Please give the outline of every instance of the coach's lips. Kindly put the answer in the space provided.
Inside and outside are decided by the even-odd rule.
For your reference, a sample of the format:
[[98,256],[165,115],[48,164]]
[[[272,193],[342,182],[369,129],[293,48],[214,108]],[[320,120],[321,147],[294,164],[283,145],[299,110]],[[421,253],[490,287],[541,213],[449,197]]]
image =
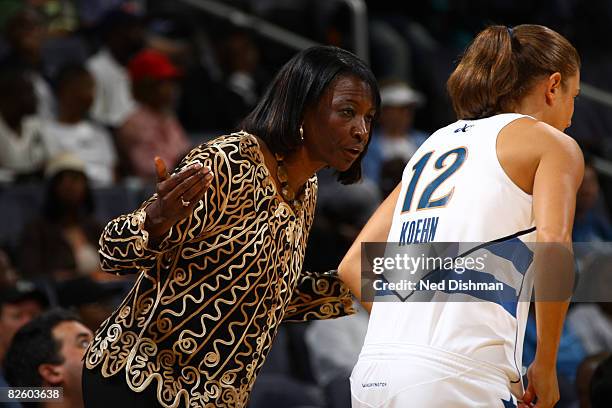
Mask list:
[[346,148],[345,150],[348,152],[353,156],[358,157],[361,153],[363,150],[363,148],[355,146],[354,147]]

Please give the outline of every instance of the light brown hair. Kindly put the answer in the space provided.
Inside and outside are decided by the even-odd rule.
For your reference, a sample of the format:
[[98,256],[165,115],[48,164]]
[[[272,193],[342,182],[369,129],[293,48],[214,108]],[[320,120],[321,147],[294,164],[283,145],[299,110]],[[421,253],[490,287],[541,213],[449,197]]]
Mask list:
[[575,48],[562,36],[549,28],[539,25],[519,25],[512,29],[505,26],[491,26],[480,32],[467,49],[458,65],[447,82],[447,88],[455,111],[459,119],[477,119],[512,111],[513,106],[529,92],[536,81],[557,72],[561,74],[562,81],[578,72],[580,65],[580,58]]

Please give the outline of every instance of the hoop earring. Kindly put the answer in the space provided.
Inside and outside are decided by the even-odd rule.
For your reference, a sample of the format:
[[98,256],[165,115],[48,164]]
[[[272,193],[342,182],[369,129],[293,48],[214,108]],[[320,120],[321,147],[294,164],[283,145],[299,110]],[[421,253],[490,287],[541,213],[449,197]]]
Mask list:
[[300,138],[303,143],[304,140],[304,132],[302,124],[299,129]]

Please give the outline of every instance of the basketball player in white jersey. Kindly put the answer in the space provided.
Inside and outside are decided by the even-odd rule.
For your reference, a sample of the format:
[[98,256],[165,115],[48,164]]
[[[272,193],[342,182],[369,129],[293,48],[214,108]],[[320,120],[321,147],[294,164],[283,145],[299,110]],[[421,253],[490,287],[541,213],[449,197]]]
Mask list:
[[[580,59],[574,47],[559,34],[543,26],[521,25],[513,29],[503,26],[492,26],[482,31],[471,44],[446,84],[459,121],[435,132],[417,151],[406,167],[402,181],[373,215],[339,266],[339,275],[357,296],[361,296],[361,244],[369,242],[410,243],[427,242],[488,242],[508,239],[562,244],[570,251],[576,192],[581,182],[584,168],[582,153],[574,140],[562,132],[570,125],[579,85]],[[559,399],[556,366],[557,351],[568,302],[536,302],[538,344],[535,360],[527,372],[528,387],[525,392],[521,382],[521,353],[529,302],[518,302],[512,307],[493,302],[376,302],[364,305],[372,311],[362,354],[351,375],[352,408],[379,407],[442,407],[514,407],[518,406],[552,407]]]

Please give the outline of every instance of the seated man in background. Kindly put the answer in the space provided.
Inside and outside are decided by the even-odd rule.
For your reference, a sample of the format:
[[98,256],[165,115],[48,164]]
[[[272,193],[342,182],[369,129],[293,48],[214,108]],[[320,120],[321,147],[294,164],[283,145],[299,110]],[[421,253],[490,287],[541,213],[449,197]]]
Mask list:
[[4,68],[0,72],[0,167],[9,179],[22,177],[41,176],[45,155],[41,132],[41,122],[36,115],[37,102],[31,78],[25,73],[16,69]]
[[133,94],[139,105],[136,110],[118,130],[117,140],[122,158],[129,160],[128,173],[143,178],[154,179],[156,175],[153,164],[155,156],[161,157],[169,169],[174,167],[190,147],[190,143],[175,116],[173,111],[177,87],[176,79],[180,76],[180,72],[165,55],[153,50],[145,50],[140,53],[129,63],[128,67],[132,81]]
[[84,162],[86,175],[94,186],[108,186],[114,183],[117,158],[114,144],[108,132],[101,126],[95,124],[86,118],[94,100],[95,84],[93,77],[83,65],[70,65],[63,68],[58,75],[56,81],[56,91],[58,103],[58,114],[56,120],[45,121],[43,125],[43,138],[49,158],[65,152],[72,153]]
[[83,407],[81,387],[82,359],[86,349],[94,334],[81,323],[77,316],[62,309],[56,309],[47,312],[25,325],[16,333],[8,351],[5,363],[6,378],[12,387],[63,387],[63,399],[59,401],[40,402],[39,406],[44,407],[48,406],[57,408],[64,407],[76,408]]
[[590,387],[590,402],[592,408],[607,408],[612,406],[612,357],[608,357],[606,360],[599,364],[592,377]]
[[145,29],[142,16],[127,11],[121,8],[117,8],[105,13],[100,24],[100,36],[102,40],[102,48],[87,61],[87,67],[95,79],[96,85],[96,95],[92,110],[92,117],[101,124],[115,129],[122,125],[129,114],[133,112],[135,104],[130,91],[130,79],[126,67],[130,59],[145,45]]
[[49,303],[46,295],[32,283],[28,281],[18,281],[14,285],[4,288],[0,292],[0,363],[4,358],[5,354],[14,335],[21,327],[43,312]]
[[594,374],[599,365],[610,357],[610,352],[603,352],[586,357],[580,364],[577,369],[576,376],[576,381],[575,388],[578,399],[578,405],[571,408],[591,408],[591,382]]
[[[37,104],[37,116],[44,118],[51,118],[54,114],[54,100],[49,84],[45,78],[50,72],[49,65],[43,55],[43,48],[48,38],[47,23],[40,11],[30,5],[24,4],[21,9],[8,18],[5,34],[5,39],[9,48],[8,53],[0,62],[0,66],[9,67],[23,73],[31,80]],[[25,1],[21,3],[34,3]]]
[[[48,305],[48,300],[45,294],[41,291],[37,289],[35,285],[27,281],[19,281],[4,287],[0,292],[0,362],[3,362],[8,348],[16,332],[24,325],[43,312]],[[0,368],[0,387],[9,387],[4,375],[4,371]],[[7,408],[20,408],[19,403],[6,402],[1,405]]]

